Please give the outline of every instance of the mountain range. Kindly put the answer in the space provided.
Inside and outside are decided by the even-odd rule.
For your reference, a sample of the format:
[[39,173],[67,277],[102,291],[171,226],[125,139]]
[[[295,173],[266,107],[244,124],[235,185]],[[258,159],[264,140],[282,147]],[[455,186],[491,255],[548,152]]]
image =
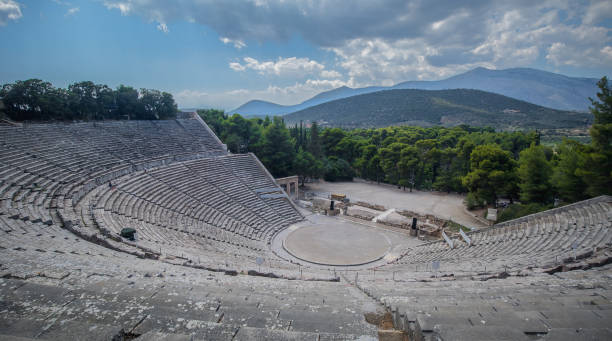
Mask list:
[[500,70],[493,70],[480,67],[467,72],[443,80],[433,81],[407,81],[388,87],[377,86],[361,88],[350,88],[345,86],[321,93],[301,103],[294,105],[281,105],[267,101],[255,100],[250,101],[229,112],[232,113],[239,113],[245,116],[283,115],[295,112],[324,103],[339,99],[386,90],[410,89],[431,90],[462,89],[472,89],[495,93],[541,106],[559,110],[587,111],[590,103],[587,97],[594,97],[598,89],[596,85],[598,78],[586,78],[572,77],[530,68],[515,68]]
[[434,125],[453,126],[465,124],[472,126],[489,126],[499,130],[563,128],[572,128],[585,127],[593,121],[591,113],[558,110],[548,108],[494,93],[469,89],[435,90],[395,89],[364,94],[322,103],[284,116],[285,123],[291,125],[301,121],[310,122],[316,121],[325,126],[352,128],[364,128],[403,125],[430,126]]

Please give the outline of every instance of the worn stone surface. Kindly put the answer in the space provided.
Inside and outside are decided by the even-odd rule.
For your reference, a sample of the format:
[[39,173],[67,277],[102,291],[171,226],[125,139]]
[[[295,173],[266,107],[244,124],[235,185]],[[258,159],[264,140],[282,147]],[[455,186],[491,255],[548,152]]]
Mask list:
[[[471,246],[454,236],[454,249],[443,242],[422,242],[390,226],[348,224],[349,217],[307,216],[285,198],[263,195],[281,191],[254,155],[230,155],[208,128],[196,119],[179,120],[52,124],[30,124],[19,127],[0,126],[0,340],[109,340],[116,339],[167,340],[374,340],[379,336],[398,338],[400,328],[412,340],[535,340],[606,340],[611,338],[612,313],[612,197],[602,196],[471,232]],[[275,244],[291,234],[323,222],[346,226],[346,230],[327,229],[313,233],[309,241],[301,237],[293,242],[313,246],[318,238],[327,243],[327,254],[319,252],[314,256],[333,258],[333,251],[346,257],[382,254],[383,258],[363,266],[318,266],[297,262]],[[391,190],[395,193],[384,200],[408,198],[413,210],[449,212],[450,195],[426,202],[422,194]],[[389,312],[381,331],[364,317]],[[118,233],[125,227],[136,228],[136,241],[125,240]],[[377,234],[388,236],[391,252],[380,252]],[[367,197],[372,186],[360,184],[361,194]],[[353,249],[341,249],[342,241]]]
[[301,227],[287,236],[283,244],[286,250],[297,258],[314,263],[334,265],[344,265],[365,264],[381,258],[390,250],[391,243],[386,236],[372,227],[341,221],[328,221],[328,223]]

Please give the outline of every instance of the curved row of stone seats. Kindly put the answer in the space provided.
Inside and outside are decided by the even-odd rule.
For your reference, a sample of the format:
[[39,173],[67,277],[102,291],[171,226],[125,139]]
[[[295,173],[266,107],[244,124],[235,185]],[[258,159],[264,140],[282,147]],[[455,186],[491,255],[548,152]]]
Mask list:
[[[268,237],[278,231],[269,229],[275,226],[283,227],[304,219],[287,198],[281,198],[272,202],[259,197],[257,190],[262,183],[268,188],[275,188],[280,193],[281,189],[272,181],[274,180],[252,153],[242,155],[233,155],[211,159],[204,159],[184,164],[199,176],[216,185],[220,189],[262,218],[266,223],[264,227],[264,234]],[[248,164],[248,168],[241,168]]]
[[489,270],[498,269],[509,269],[533,267],[549,267],[557,265],[571,257],[587,257],[594,250],[612,245],[612,196],[602,196],[496,225],[490,228],[468,233],[472,245],[467,244],[460,236],[452,237],[453,249],[443,240],[420,245],[410,250],[394,263],[382,268],[392,270],[410,269],[413,271],[426,270],[434,261],[446,271],[481,271],[487,266]]
[[406,330],[411,340],[607,340],[612,338],[612,299],[612,288],[610,284],[612,264],[587,270],[560,272],[553,275],[538,273],[501,279],[492,278],[485,281],[462,278],[434,278],[406,281],[359,276],[357,284],[362,290],[385,305],[393,314],[396,329]]
[[0,304],[3,308],[0,314],[0,339],[15,337],[56,340],[80,339],[109,340],[128,333],[132,338],[142,334],[144,341],[153,334],[160,333],[171,337],[175,334],[184,335],[189,339],[222,340],[250,340],[258,336],[271,340],[300,339],[333,340],[351,340],[366,336],[373,339],[377,329],[365,322],[362,309],[368,301],[367,297],[358,295],[343,283],[297,281],[242,275],[234,276],[135,257],[88,242],[57,226],[10,219],[0,215]]
[[[263,255],[264,242],[278,230],[294,221],[302,219],[287,200],[272,206],[261,199],[246,185],[217,156],[226,154],[225,148],[203,122],[193,119],[156,122],[108,122],[61,124],[36,124],[17,127],[1,127],[0,172],[0,215],[23,221],[62,224],[73,232],[88,240],[135,255],[160,257],[159,246],[164,257],[188,258],[194,265],[196,259],[207,258],[207,266],[226,264],[226,268],[243,269],[257,257]],[[145,230],[159,229],[137,244],[131,244],[118,237],[118,231],[127,226]],[[253,155],[249,155],[242,163],[252,163],[257,174],[253,178],[278,188]],[[295,277],[297,272],[296,266],[291,264],[276,264],[275,272]],[[177,246],[177,236],[199,239],[199,244],[183,248]],[[215,244],[199,253],[196,247]],[[118,183],[116,188],[108,188],[109,182]],[[174,244],[168,242],[169,233],[173,235]],[[213,172],[206,171],[206,167],[216,166]],[[268,262],[279,261],[273,257],[266,257]],[[225,261],[221,255],[225,252],[229,253]],[[102,202],[103,213],[97,210]],[[285,218],[283,212],[292,213]]]
[[[298,214],[285,198],[284,212],[278,212],[250,190],[228,171],[212,166],[227,157],[195,160],[150,170],[130,177],[127,181],[115,185],[114,189],[106,188],[100,193],[95,206],[111,212],[167,226],[168,212],[173,212],[181,217],[193,219],[205,224],[229,231],[253,240],[266,240],[281,228],[294,222]],[[294,213],[287,218],[282,215],[287,211]],[[216,174],[225,174],[221,180]],[[167,211],[158,214],[160,208]]]
[[[249,153],[244,155],[233,155],[222,160],[227,169],[231,170],[234,174],[242,180],[242,182],[261,197],[261,193],[266,193],[271,189],[278,188],[265,168],[253,154]],[[266,204],[274,208],[276,212],[280,213],[284,217],[288,217],[292,224],[303,219],[294,206],[287,206],[286,203],[289,200],[285,197],[279,197],[277,198],[262,198]]]
[[[234,193],[241,184],[236,182],[235,178],[227,175],[224,169],[219,169],[215,166],[219,162],[214,159],[202,159],[194,162],[190,162],[154,171],[149,173],[152,177],[166,184],[169,188],[185,197],[195,200],[195,204],[208,204],[213,209],[232,219],[246,225],[253,230],[260,230],[268,223],[245,205],[250,198],[239,197]],[[228,227],[239,223],[227,222]]]
[[[225,154],[223,147],[210,135],[206,129],[202,129],[198,139],[184,137],[185,131],[178,121],[148,122],[131,121],[125,122],[82,123],[68,124],[28,124],[20,126],[0,126],[0,158],[3,166],[0,170],[2,207],[6,210],[10,209],[27,210],[29,201],[23,202],[29,189],[29,198],[36,195],[32,194],[44,184],[43,193],[47,198],[42,197],[36,206],[44,205],[45,210],[49,210],[53,196],[65,196],[71,191],[76,191],[80,196],[90,188],[70,188],[71,185],[84,182],[112,169],[131,166],[137,167],[142,163],[157,159],[166,155],[165,159],[191,158]],[[44,219],[48,222],[48,216],[34,216],[33,219]],[[201,140],[213,141],[205,147]],[[150,143],[159,136],[165,137],[154,143]],[[31,218],[28,211],[22,218]],[[172,149],[173,145],[183,149]],[[172,154],[180,151],[179,155]],[[47,187],[52,190],[46,192]]]
[[[95,194],[96,198],[93,202],[93,220],[92,225],[112,236],[119,236],[121,229],[125,227],[136,228],[139,236],[136,242],[123,241],[151,254],[167,255],[188,261],[192,264],[204,264],[209,267],[220,264],[231,265],[238,264],[237,269],[244,268],[239,259],[249,264],[254,264],[257,257],[269,256],[268,261],[276,260],[276,258],[266,254],[265,245],[260,240],[267,240],[269,234],[274,233],[291,222],[285,221],[253,193],[243,189],[222,192],[223,186],[217,186],[220,179],[204,177],[211,163],[219,163],[222,158],[194,160],[129,175],[121,179],[116,180],[113,187],[102,185]],[[263,235],[253,228],[251,218],[260,218],[257,212],[266,212],[274,217],[274,221],[260,221],[266,228]],[[222,202],[222,198],[233,199],[226,203],[243,207],[242,216],[233,211],[223,211],[223,206],[218,207],[218,203]],[[283,267],[289,270],[296,276],[296,265]],[[250,201],[262,202],[257,210]],[[210,251],[209,243],[215,243],[216,249]],[[214,167],[210,167],[217,173],[223,170]],[[235,182],[240,180],[227,176]],[[230,261],[233,256],[237,262]],[[279,273],[279,269],[275,268],[275,273]],[[223,253],[228,255],[224,260]],[[175,181],[169,179],[180,179]]]
[[[200,143],[208,148],[214,149],[218,149],[221,144],[223,149],[227,149],[214,133],[202,120],[198,115],[193,115],[193,119],[185,119],[177,120],[182,127],[194,138]],[[203,125],[208,134],[203,134],[202,129]]]

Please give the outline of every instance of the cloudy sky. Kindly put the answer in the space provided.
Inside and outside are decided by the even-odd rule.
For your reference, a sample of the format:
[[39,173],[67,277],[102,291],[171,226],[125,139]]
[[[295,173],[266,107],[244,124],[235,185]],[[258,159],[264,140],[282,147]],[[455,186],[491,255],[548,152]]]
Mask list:
[[408,80],[433,80],[442,79],[481,66],[492,68],[531,67],[573,76],[598,77],[612,73],[612,1],[542,0],[465,1],[397,0],[128,0],[0,0],[0,84],[31,78],[41,78],[63,87],[76,81],[89,80],[114,87],[120,84],[164,90],[173,93],[181,107],[211,107],[231,109],[251,99],[261,99],[283,104],[296,104],[322,91],[344,86],[389,85]]

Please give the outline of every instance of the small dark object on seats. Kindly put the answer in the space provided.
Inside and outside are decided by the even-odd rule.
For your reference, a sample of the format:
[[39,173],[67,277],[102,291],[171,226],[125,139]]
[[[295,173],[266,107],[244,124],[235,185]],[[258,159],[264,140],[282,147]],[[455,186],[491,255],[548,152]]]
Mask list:
[[133,228],[123,228],[120,233],[121,237],[125,238],[129,240],[133,241],[135,240],[135,236],[136,230]]

